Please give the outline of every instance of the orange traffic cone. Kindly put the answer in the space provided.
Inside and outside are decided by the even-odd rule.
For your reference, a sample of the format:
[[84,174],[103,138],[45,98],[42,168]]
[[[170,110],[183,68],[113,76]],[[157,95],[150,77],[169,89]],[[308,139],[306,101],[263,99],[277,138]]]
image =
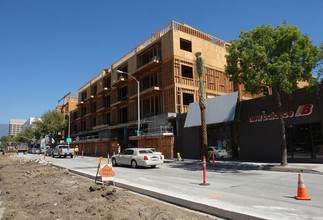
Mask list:
[[297,196],[293,197],[296,199],[301,200],[311,200],[311,198],[307,195],[307,191],[306,191],[304,182],[302,177],[301,174],[299,174],[298,179],[298,185]]

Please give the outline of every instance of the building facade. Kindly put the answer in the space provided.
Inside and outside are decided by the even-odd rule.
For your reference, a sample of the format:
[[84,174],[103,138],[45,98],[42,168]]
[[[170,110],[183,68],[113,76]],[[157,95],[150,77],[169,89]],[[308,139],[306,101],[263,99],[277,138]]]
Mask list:
[[24,124],[27,120],[23,119],[10,119],[9,124],[9,135],[16,136],[17,136],[17,134],[21,132]]
[[[180,113],[186,113],[191,102],[198,101],[198,76],[195,65],[195,52],[201,52],[204,60],[205,84],[207,99],[233,92],[238,91],[240,100],[246,100],[252,97],[245,93],[243,86],[235,85],[223,74],[226,63],[227,48],[229,44],[219,39],[199,31],[187,25],[172,21],[114,63],[112,64],[110,69],[105,69],[99,74],[79,89],[79,94],[77,108],[72,112],[71,123],[72,136],[74,140],[73,145],[77,145],[88,154],[105,155],[116,150],[116,146],[119,142],[123,149],[127,147],[153,147],[163,152],[166,158],[174,157],[177,140],[176,130],[177,124],[176,115]],[[138,114],[140,119],[138,124]]]

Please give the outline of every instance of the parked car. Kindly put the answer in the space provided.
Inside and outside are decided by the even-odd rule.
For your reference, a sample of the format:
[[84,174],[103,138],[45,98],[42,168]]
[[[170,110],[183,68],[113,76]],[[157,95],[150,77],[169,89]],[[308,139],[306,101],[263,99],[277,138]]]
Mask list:
[[112,165],[115,166],[123,164],[121,165],[129,165],[133,168],[135,168],[138,166],[145,166],[156,167],[157,165],[161,165],[163,164],[163,160],[161,155],[157,155],[155,154],[150,150],[146,148],[127,148],[120,153],[112,156]]
[[208,148],[208,152],[209,154],[213,154],[214,152],[215,158],[227,158],[228,156],[227,152],[226,150],[221,148],[217,146],[209,146]]
[[40,149],[38,148],[33,148],[33,154],[39,154],[40,153]]
[[164,156],[162,152],[157,151],[156,148],[146,148],[150,150],[154,153],[154,154],[159,155],[163,158],[161,159],[164,160]]
[[33,153],[33,148],[30,147],[30,149],[29,147],[27,152],[29,153]]
[[57,145],[52,151],[52,157],[58,156],[59,157],[63,156],[64,157],[70,156],[72,159],[74,155],[74,150],[73,148],[69,148],[69,146],[67,145]]
[[52,154],[53,148],[49,148],[51,147],[47,148],[46,149],[46,156],[51,156]]
[[40,151],[41,149],[40,153],[43,154],[46,152],[47,154],[47,150],[51,148],[48,146],[41,148]]

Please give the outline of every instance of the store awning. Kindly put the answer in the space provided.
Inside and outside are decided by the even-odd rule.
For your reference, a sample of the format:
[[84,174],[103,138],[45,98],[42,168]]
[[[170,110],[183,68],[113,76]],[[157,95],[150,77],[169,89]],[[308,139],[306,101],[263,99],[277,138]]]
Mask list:
[[[238,92],[234,92],[229,94],[213,98],[207,99],[206,116],[206,125],[213,124],[233,121],[235,116],[235,111],[237,102]],[[200,111],[199,102],[193,102],[195,103],[190,103],[189,108],[185,122],[184,128],[192,127],[197,126],[201,126],[201,115]]]

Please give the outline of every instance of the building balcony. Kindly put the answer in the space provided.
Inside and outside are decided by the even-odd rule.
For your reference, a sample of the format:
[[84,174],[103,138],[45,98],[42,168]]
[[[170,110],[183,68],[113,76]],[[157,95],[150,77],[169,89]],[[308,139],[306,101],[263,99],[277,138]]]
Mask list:
[[98,94],[105,94],[109,92],[110,90],[111,92],[111,88],[109,87],[103,87],[102,90],[98,91]]
[[119,101],[116,102],[111,104],[110,106],[113,107],[119,107],[123,105],[128,104],[128,99],[129,98],[125,97],[124,98],[119,100]]
[[148,71],[157,67],[161,66],[161,62],[160,57],[154,56],[156,57],[153,57],[151,61],[148,63],[138,68],[132,75],[136,77],[140,76]]
[[121,87],[123,85],[127,84],[128,80],[129,79],[125,77],[121,77],[118,79],[113,81],[112,86],[115,87]]

